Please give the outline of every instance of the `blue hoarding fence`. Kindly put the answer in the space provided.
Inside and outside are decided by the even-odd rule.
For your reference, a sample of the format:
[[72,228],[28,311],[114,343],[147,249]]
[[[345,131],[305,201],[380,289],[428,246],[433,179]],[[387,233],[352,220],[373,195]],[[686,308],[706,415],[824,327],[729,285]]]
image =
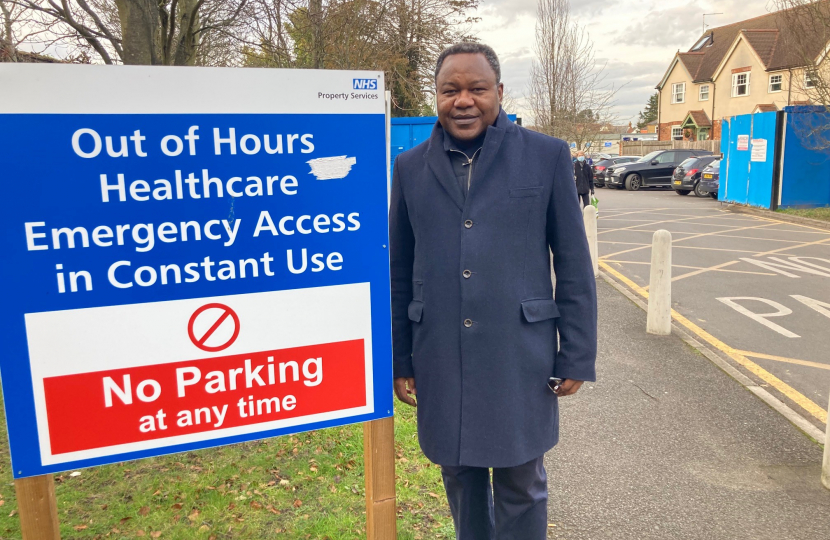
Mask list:
[[721,149],[722,154],[720,201],[772,209],[793,207],[802,208],[830,206],[830,115],[823,106],[792,106],[778,112],[757,113],[724,118],[722,126]]
[[[438,119],[438,116],[428,116],[426,117],[400,117],[391,119],[391,157],[390,166],[394,165],[394,161],[398,155],[416,146],[429,138],[433,128]],[[508,117],[514,122],[520,122],[515,114],[508,114]]]

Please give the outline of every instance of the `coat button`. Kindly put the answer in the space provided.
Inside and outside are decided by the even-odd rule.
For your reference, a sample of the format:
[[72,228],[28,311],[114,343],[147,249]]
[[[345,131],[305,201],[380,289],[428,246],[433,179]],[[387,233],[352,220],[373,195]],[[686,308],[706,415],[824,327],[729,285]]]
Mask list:
[[471,220],[467,220],[464,222],[464,226],[468,229],[470,229],[473,225],[473,221]]
[[470,328],[473,324],[472,320],[468,319],[465,319],[464,324],[465,327]]
[[472,274],[470,270],[464,270],[462,274],[464,278],[470,278]]

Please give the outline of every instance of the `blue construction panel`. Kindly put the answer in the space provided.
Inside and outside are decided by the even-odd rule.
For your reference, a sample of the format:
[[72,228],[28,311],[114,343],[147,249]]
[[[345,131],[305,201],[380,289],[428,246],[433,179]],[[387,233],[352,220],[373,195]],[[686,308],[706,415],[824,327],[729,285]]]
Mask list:
[[[429,116],[427,117],[400,117],[391,119],[391,150],[390,154],[391,158],[390,166],[393,166],[395,160],[398,155],[416,146],[429,139],[435,124],[438,120],[437,116]],[[515,123],[517,119],[517,115],[513,114],[508,114],[508,118]]]
[[823,107],[787,107],[786,112],[785,139],[780,207],[821,207],[830,205],[830,120],[830,116]]
[[[770,208],[773,179],[774,157],[776,127],[776,112],[771,112],[736,116],[725,119],[722,125],[722,137],[721,150],[724,156],[724,163],[721,167],[721,187],[719,199],[723,201],[767,208]],[[753,148],[762,149],[765,143],[767,151],[760,153],[756,152],[756,161],[752,160]]]

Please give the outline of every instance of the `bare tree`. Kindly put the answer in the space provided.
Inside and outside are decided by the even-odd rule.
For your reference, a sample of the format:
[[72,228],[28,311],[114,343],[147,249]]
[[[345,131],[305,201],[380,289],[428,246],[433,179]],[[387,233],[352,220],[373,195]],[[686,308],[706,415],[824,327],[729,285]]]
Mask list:
[[532,64],[528,100],[535,127],[539,131],[575,143],[580,148],[593,141],[602,130],[617,119],[612,110],[617,89],[605,83],[604,66],[596,60],[591,39],[586,29],[570,18],[569,0],[539,0],[537,7],[536,38],[535,48],[536,58]]
[[830,43],[830,2],[826,0],[775,0],[775,7],[781,10],[778,16],[780,21],[782,44],[791,55],[790,64],[803,67],[789,70],[789,92],[806,97],[810,103],[824,107],[824,114],[801,114],[797,111],[790,118],[791,125],[806,148],[823,151],[830,151],[830,61],[827,48]]
[[55,46],[67,49],[72,53],[98,57],[101,62],[108,64],[192,65],[199,63],[202,44],[220,41],[238,24],[248,0],[8,0],[32,13],[28,23],[41,31],[41,38],[36,44],[45,47]]

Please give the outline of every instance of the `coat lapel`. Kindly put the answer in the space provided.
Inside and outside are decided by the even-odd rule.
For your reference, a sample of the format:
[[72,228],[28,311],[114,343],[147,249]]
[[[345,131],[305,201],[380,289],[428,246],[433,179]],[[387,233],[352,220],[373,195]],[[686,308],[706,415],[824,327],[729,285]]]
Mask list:
[[463,210],[464,204],[464,196],[453,171],[452,165],[449,157],[443,146],[443,141],[444,133],[439,123],[436,124],[431,135],[429,145],[425,157],[428,164],[433,173],[448,195],[458,207],[459,209]]
[[475,188],[471,187],[469,197],[475,193],[480,193],[483,185],[489,176],[488,172],[492,170],[493,164],[495,163],[504,140],[506,134],[514,130],[515,126],[502,109],[495,125],[488,127],[482,148],[481,155],[475,167],[472,184]]

